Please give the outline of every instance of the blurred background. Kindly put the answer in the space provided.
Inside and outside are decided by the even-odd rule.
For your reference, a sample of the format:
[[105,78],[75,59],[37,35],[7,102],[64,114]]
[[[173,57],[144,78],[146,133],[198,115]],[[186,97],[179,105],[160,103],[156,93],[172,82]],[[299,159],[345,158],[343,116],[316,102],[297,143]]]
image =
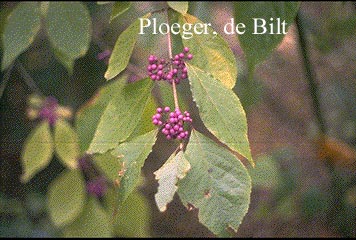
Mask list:
[[[189,13],[212,25],[228,42],[236,57],[238,64],[238,79],[234,90],[239,97],[247,113],[250,145],[256,164],[256,169],[249,168],[253,184],[250,208],[235,236],[242,237],[356,237],[356,2],[301,2],[299,14],[299,26],[302,30],[306,46],[305,51],[310,62],[306,66],[301,49],[297,25],[294,23],[281,43],[266,61],[257,66],[253,80],[248,78],[245,58],[236,35],[226,35],[222,32],[224,24],[233,16],[232,3],[225,3],[190,2]],[[86,55],[76,61],[73,74],[69,75],[66,70],[54,56],[44,32],[40,32],[34,43],[19,59],[20,66],[13,69],[5,85],[6,72],[0,72],[2,95],[0,99],[0,237],[51,237],[60,236],[61,232],[51,224],[46,208],[46,193],[49,183],[64,169],[57,159],[53,159],[48,167],[37,175],[28,184],[22,184],[19,179],[22,172],[20,158],[24,140],[37,123],[26,117],[27,99],[34,90],[30,77],[43,94],[55,96],[61,105],[69,106],[75,111],[85,104],[106,81],[103,77],[107,66],[104,60],[98,60],[98,54],[106,50],[112,50],[118,35],[135,19],[148,11],[161,8],[162,2],[135,2],[130,10],[109,24],[112,4],[99,6],[94,2],[84,2],[91,14],[93,33],[90,49]],[[143,169],[144,181],[139,190],[143,197],[138,201],[146,216],[144,236],[214,237],[209,231],[197,221],[197,211],[187,211],[177,196],[164,213],[160,213],[154,201],[157,185],[153,174],[166,160],[175,148],[160,136]],[[133,79],[142,78],[145,74],[147,56],[152,53],[165,57],[168,51],[163,47],[165,38],[144,35],[138,40],[128,71]],[[0,32],[2,32],[7,14],[16,6],[17,2],[0,2]],[[315,97],[310,86],[311,81],[317,84],[316,98],[320,104],[315,108]],[[134,236],[135,230],[118,232],[117,236]],[[185,84],[178,90],[184,95],[190,95]],[[188,98],[187,104],[192,111],[197,111]],[[312,79],[305,74],[307,69],[312,70]],[[128,213],[135,219],[136,211]]]

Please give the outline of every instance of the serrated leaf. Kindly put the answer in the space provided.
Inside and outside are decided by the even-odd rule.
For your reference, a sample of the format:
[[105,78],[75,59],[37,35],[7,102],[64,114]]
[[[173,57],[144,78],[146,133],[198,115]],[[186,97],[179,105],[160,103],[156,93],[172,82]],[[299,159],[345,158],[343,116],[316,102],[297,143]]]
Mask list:
[[[140,28],[140,23],[139,19],[135,20],[126,30],[121,33],[116,42],[112,53],[110,57],[109,62],[108,68],[105,74],[105,79],[109,80],[113,78],[123,71],[127,66],[129,62],[135,44],[137,40],[138,35]],[[151,15],[149,13],[141,18],[147,18]]]
[[91,20],[90,15],[86,7],[81,2],[50,2],[48,8],[46,18],[46,29],[49,40],[54,49],[60,53],[59,60],[64,60],[63,63],[68,69],[68,63],[86,54],[91,40]]
[[137,238],[150,237],[150,209],[149,204],[144,195],[143,195],[138,191],[133,191],[126,200],[120,207],[118,210],[117,216],[114,221],[114,231],[116,236],[120,237]]
[[114,4],[110,18],[110,22],[114,20],[114,19],[122,14],[128,10],[131,6],[131,2],[127,1],[118,1],[120,2],[115,2],[115,4]]
[[184,178],[186,174],[190,169],[191,167],[189,163],[186,159],[182,151],[180,151],[177,155],[173,154],[170,157],[161,168],[154,172],[156,181],[157,179],[159,184],[157,193],[155,195],[155,200],[158,207],[161,212],[165,211],[168,203],[172,201],[175,193],[178,189],[176,185],[179,179]]
[[4,49],[2,61],[2,70],[4,70],[22,53],[32,44],[37,34],[40,29],[41,22],[40,21],[40,8],[38,2],[20,2],[16,7],[10,14],[7,19],[7,20],[2,37],[3,49]]
[[43,121],[34,129],[32,131],[26,140],[23,148],[22,157],[22,164],[24,169],[24,173],[21,177],[21,181],[25,182],[29,181],[34,175],[46,167],[50,162],[52,158],[54,150],[54,146],[50,130],[49,122]]
[[124,141],[129,137],[136,127],[140,120],[145,106],[150,96],[153,85],[153,81],[147,78],[133,83],[127,84],[121,89],[120,89],[109,103],[102,115],[92,141],[88,150],[89,153],[103,153],[118,146],[119,143]]
[[49,214],[53,222],[57,226],[63,226],[72,223],[81,213],[84,207],[86,195],[85,182],[82,176],[80,171],[76,170],[66,170],[52,182],[49,188],[48,193],[47,207],[48,207]]
[[93,138],[101,117],[107,106],[116,94],[118,92],[122,90],[126,83],[127,76],[123,76],[118,79],[107,84],[99,89],[91,99],[87,103],[83,105],[77,113],[75,120],[75,124],[80,144],[81,153],[87,150]]
[[185,14],[187,13],[188,9],[188,1],[167,1],[167,3],[169,6],[170,7],[176,11],[184,15]]
[[[194,57],[189,63],[202,69],[212,74],[214,78],[222,82],[225,87],[232,89],[236,83],[237,77],[236,59],[232,51],[226,41],[218,34],[214,34],[215,31],[210,27],[207,27],[209,35],[203,34],[195,34],[189,39],[184,39],[184,35],[181,31],[182,41],[184,46],[189,48]],[[179,21],[180,25],[187,23],[193,24],[202,23],[201,21],[192,15],[187,14],[184,16],[180,16]]]
[[54,138],[56,154],[61,161],[69,168],[74,169],[77,167],[77,159],[80,155],[79,142],[78,137],[75,131],[66,121],[62,120],[58,120],[55,125],[54,130]]
[[109,216],[107,214],[96,199],[92,197],[90,197],[83,211],[73,224],[67,226],[64,230],[64,237],[72,237],[105,238],[112,237],[112,229]]
[[[285,36],[284,34],[277,34],[278,26],[276,18],[286,22],[286,31],[293,22],[299,8],[299,2],[239,2],[235,4],[235,24],[241,22],[245,24],[245,33],[238,36],[242,48],[247,58],[247,61],[250,69],[253,69],[256,64],[266,59],[267,56],[275,49]],[[258,26],[262,20],[254,20],[258,18],[266,20],[266,27],[269,28],[270,18],[274,18],[273,24],[274,34],[269,34],[269,30],[264,34],[253,34],[255,31],[255,26]],[[262,28],[258,28],[256,32],[262,32]],[[256,25],[254,21],[257,21]]]
[[249,206],[251,189],[251,180],[245,167],[235,156],[226,149],[218,145],[210,139],[193,129],[185,154],[185,156],[191,165],[191,169],[183,179],[178,182],[178,194],[184,205],[190,204],[199,209],[199,221],[207,227],[211,231],[219,237],[224,237],[229,236],[228,227],[236,231],[247,211]]
[[158,130],[156,129],[150,132],[135,138],[130,141],[121,144],[111,153],[115,156],[122,156],[121,161],[124,165],[124,172],[122,177],[120,181],[120,186],[118,190],[118,199],[121,203],[125,201],[135,188],[139,182],[142,167],[149,154],[152,150],[152,148],[156,140]]
[[110,152],[106,152],[108,153],[100,154],[95,154],[93,157],[94,162],[105,175],[108,178],[113,182],[117,179],[119,179],[119,177],[118,172],[122,169],[121,158],[117,156],[115,156]]
[[251,156],[247,134],[247,122],[245,112],[238,98],[233,91],[223,86],[221,82],[217,81],[209,74],[197,67],[186,63],[188,69],[189,79],[194,100],[199,108],[199,114],[206,127],[222,142],[248,159],[253,166],[254,164]]

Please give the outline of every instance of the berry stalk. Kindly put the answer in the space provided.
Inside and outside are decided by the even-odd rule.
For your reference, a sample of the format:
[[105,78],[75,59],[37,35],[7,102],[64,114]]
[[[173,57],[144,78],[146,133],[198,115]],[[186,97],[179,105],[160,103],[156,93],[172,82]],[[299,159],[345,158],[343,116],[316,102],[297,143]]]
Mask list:
[[[177,93],[175,81],[172,81],[172,86],[174,101],[176,110],[177,109],[179,109],[179,106]],[[173,59],[172,48],[171,35],[169,31],[167,35],[168,48],[169,58],[172,59]],[[166,10],[166,16],[167,22],[169,25],[168,7]],[[171,64],[170,68],[173,73],[173,67]]]

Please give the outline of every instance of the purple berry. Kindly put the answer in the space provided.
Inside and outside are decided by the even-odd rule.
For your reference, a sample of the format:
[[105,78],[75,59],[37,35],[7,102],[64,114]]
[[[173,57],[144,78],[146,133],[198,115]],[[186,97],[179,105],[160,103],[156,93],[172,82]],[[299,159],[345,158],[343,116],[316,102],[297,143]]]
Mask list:
[[189,48],[188,47],[184,47],[183,51],[186,53],[190,52],[189,51]]
[[164,111],[166,112],[170,112],[170,108],[169,107],[165,107]]
[[108,185],[107,187],[106,179],[105,178],[101,176],[87,182],[86,187],[88,194],[89,194],[96,197],[102,197],[106,193]]

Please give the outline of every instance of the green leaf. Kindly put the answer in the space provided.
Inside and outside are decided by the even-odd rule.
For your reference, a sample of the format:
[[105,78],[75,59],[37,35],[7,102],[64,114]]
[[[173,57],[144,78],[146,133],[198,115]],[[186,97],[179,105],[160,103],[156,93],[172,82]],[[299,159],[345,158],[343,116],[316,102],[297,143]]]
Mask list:
[[117,156],[113,156],[111,152],[107,152],[103,154],[95,154],[93,157],[94,162],[105,175],[108,178],[113,182],[117,179],[119,179],[119,177],[118,172],[122,169],[121,158]]
[[[189,39],[184,39],[184,35],[181,31],[182,40],[185,47],[189,47],[190,51],[193,55],[193,59],[189,61],[189,63],[202,69],[212,74],[214,78],[222,82],[225,87],[232,89],[236,83],[237,75],[236,60],[234,55],[232,51],[226,41],[218,34],[214,34],[215,31],[210,27],[207,27],[209,33],[208,35],[202,34],[195,34]],[[187,23],[193,24],[202,23],[201,21],[192,15],[187,14],[184,16],[180,16],[179,21],[181,25]]]
[[185,158],[191,163],[191,169],[186,176],[182,180],[178,182],[178,194],[184,205],[190,204],[199,209],[199,221],[215,234],[220,237],[224,237],[229,236],[228,227],[236,231],[247,211],[249,206],[251,189],[251,180],[245,167],[235,156],[226,149],[218,145],[213,141],[193,129],[185,154]]
[[131,6],[131,2],[127,1],[120,1],[115,3],[113,7],[110,19],[110,22],[114,20],[114,19],[128,10]]
[[168,203],[172,201],[175,193],[178,189],[176,185],[179,179],[183,179],[188,171],[189,171],[191,166],[187,160],[186,160],[182,151],[180,151],[177,155],[173,154],[170,157],[161,168],[154,172],[156,180],[158,180],[158,191],[155,195],[155,200],[158,207],[161,212],[165,211]]
[[150,237],[150,211],[149,204],[145,197],[139,191],[135,191],[131,193],[124,203],[122,204],[118,210],[117,216],[114,221],[114,231],[116,236],[120,237],[137,238]]
[[205,125],[220,141],[232,149],[238,152],[249,160],[252,165],[254,164],[251,156],[247,134],[247,122],[244,110],[238,98],[232,90],[226,88],[209,74],[195,66],[186,63],[188,69],[189,79],[194,100],[199,108],[199,114]]
[[75,61],[76,60],[72,58],[67,55],[64,54],[57,49],[53,49],[53,52],[55,56],[63,65],[66,69],[70,75],[73,74],[74,65]]
[[[138,35],[140,28],[140,23],[139,19],[135,20],[126,30],[121,33],[116,42],[112,53],[110,57],[109,62],[108,68],[105,74],[105,77],[108,81],[116,76],[126,68],[129,62],[135,44],[137,40]],[[151,15],[149,13],[141,18],[147,18]]]
[[88,150],[89,153],[103,153],[116,147],[121,142],[125,141],[132,133],[140,121],[142,114],[150,95],[153,85],[153,80],[147,78],[133,83],[127,84],[121,89],[120,89],[109,103],[101,117],[93,139]]
[[37,34],[40,29],[41,22],[40,21],[40,8],[38,2],[20,2],[8,17],[6,25],[3,33],[2,40],[4,52],[2,62],[2,70],[4,70],[22,53],[32,44]]
[[106,238],[112,236],[112,229],[109,216],[107,214],[96,199],[92,197],[90,197],[83,211],[73,224],[67,226],[64,230],[64,237],[78,237]]
[[155,125],[152,124],[152,117],[156,112],[156,105],[154,99],[155,98],[151,95],[149,98],[147,103],[145,107],[140,121],[137,125],[135,129],[127,140],[129,141],[130,140],[138,136],[142,135],[155,129],[156,128]]
[[[278,18],[282,21],[286,21],[286,30],[293,22],[299,8],[299,2],[239,2],[235,4],[235,24],[240,23],[244,23],[246,27],[244,34],[238,36],[242,48],[246,56],[250,71],[253,69],[256,64],[266,59],[282,40],[285,35],[283,34],[269,34],[269,30],[264,34],[253,34],[255,30],[254,20],[259,26],[261,20],[256,20],[253,19],[261,18],[266,21],[266,27],[269,28],[270,18],[274,18],[273,25],[274,33],[277,33],[278,24],[276,19]],[[262,28],[258,28],[256,32],[262,32]]]
[[95,94],[87,103],[82,106],[76,114],[75,123],[79,140],[81,152],[83,152],[87,150],[93,138],[101,117],[107,106],[116,93],[122,90],[126,83],[127,76],[123,76],[118,79],[114,81],[109,82],[104,86],[99,89]]
[[46,18],[46,28],[48,37],[51,44],[57,53],[57,57],[62,61],[65,66],[70,70],[73,66],[70,64],[76,59],[85,55],[89,47],[91,39],[91,20],[90,15],[86,7],[81,2],[50,2],[48,8]]
[[187,13],[188,9],[188,1],[181,1],[177,2],[171,1],[167,1],[167,3],[169,6],[170,7],[176,11],[184,15],[185,14]]
[[263,156],[260,156],[256,162],[256,166],[254,168],[250,168],[249,171],[252,181],[254,187],[260,187],[273,188],[277,187],[280,182],[282,181],[282,177],[279,171],[279,166],[275,159],[274,160],[272,156],[267,155]]
[[77,134],[74,130],[66,121],[62,120],[58,120],[54,128],[54,142],[56,150],[56,154],[61,161],[68,167],[72,169],[77,168],[77,159],[80,153],[79,146],[79,142]]
[[51,134],[50,129],[49,123],[47,121],[43,121],[34,129],[32,131],[26,140],[24,146],[22,154],[22,162],[24,170],[24,174],[20,177],[23,182],[28,182],[35,174],[45,168],[50,162],[52,158],[54,150],[54,146]]
[[59,227],[66,225],[73,222],[80,214],[83,210],[85,203],[86,194],[85,183],[80,171],[76,170],[66,170],[52,182],[49,188],[48,193],[47,207],[48,207],[49,214],[54,224]]
[[135,138],[128,142],[125,142],[119,145],[120,146],[111,153],[115,156],[122,156],[121,161],[124,165],[124,174],[121,179],[120,186],[118,194],[119,202],[123,203],[132,192],[135,188],[139,182],[142,167],[149,154],[152,150],[152,148],[156,140],[158,130],[156,129],[150,132]]

